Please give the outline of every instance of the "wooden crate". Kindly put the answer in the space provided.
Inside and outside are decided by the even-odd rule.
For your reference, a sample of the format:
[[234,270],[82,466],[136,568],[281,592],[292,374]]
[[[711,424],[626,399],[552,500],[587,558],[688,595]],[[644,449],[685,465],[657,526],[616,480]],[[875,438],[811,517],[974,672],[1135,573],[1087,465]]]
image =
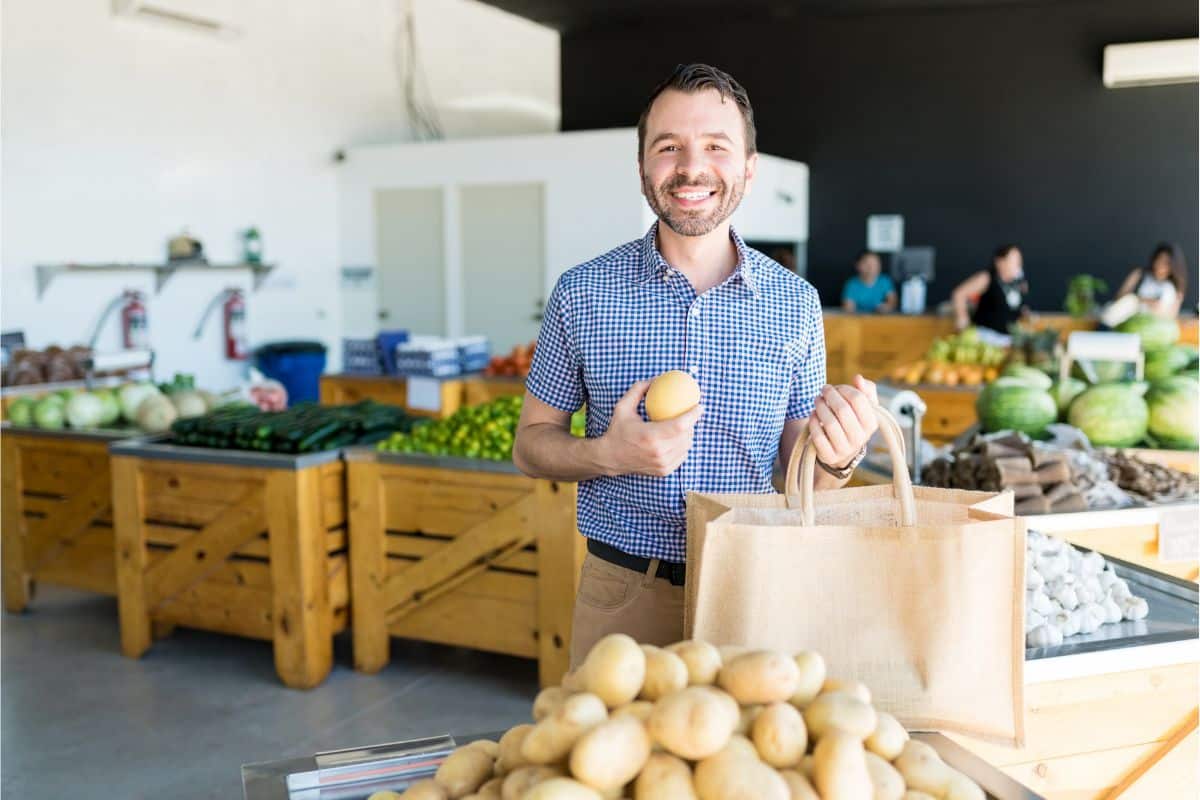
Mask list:
[[345,470],[337,452],[298,456],[231,452],[132,442],[112,448],[113,500],[117,554],[117,581],[122,650],[127,657],[138,658],[152,645],[152,628],[178,625],[274,642],[275,668],[282,682],[293,688],[310,688],[321,683],[332,668],[332,637],[348,625],[349,588],[345,502]]
[[882,379],[898,366],[922,359],[934,339],[954,333],[954,324],[951,318],[926,315],[849,314],[827,310],[824,314],[824,329],[827,359],[827,380],[831,383],[849,383],[857,373],[873,380]]
[[1120,797],[1153,800],[1197,797],[1200,790],[1197,777],[1197,681],[1200,677],[1200,666],[1193,662],[1035,683],[1026,686],[1026,743],[1020,748],[991,744],[969,737],[947,734],[958,743],[1049,800],[1097,800]]
[[4,425],[0,438],[2,453],[2,497],[3,591],[6,611],[22,612],[31,601],[35,584],[41,582],[109,595],[116,594],[108,443],[127,434],[41,431]]
[[463,406],[473,406],[489,402],[503,397],[514,396],[523,396],[525,392],[525,378],[495,377],[474,377],[462,380],[463,390]]
[[440,408],[436,411],[420,408],[411,408],[409,404],[407,378],[386,376],[323,375],[320,380],[320,403],[324,405],[338,405],[351,404],[367,399],[404,408],[415,415],[447,418],[463,405],[463,381],[456,379],[439,379],[440,389]]
[[379,671],[389,660],[389,635],[467,647],[538,659],[541,684],[556,684],[568,668],[573,605],[586,544],[575,525],[576,484],[534,480],[519,474],[511,464],[384,454],[352,450],[347,452],[355,668],[368,672]]

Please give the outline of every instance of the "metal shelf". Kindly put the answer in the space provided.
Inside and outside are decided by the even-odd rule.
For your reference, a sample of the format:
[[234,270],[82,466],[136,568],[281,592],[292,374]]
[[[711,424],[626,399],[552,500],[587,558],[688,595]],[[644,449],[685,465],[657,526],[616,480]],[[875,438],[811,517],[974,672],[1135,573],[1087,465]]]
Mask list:
[[253,277],[253,290],[258,290],[268,275],[275,269],[276,264],[253,264],[249,263],[215,264],[186,262],[175,264],[140,264],[128,263],[35,265],[37,296],[40,301],[52,281],[61,274],[74,273],[104,273],[138,271],[152,271],[155,275],[155,294],[161,292],[162,288],[176,272],[183,271],[210,272],[216,271],[247,270],[251,272]]

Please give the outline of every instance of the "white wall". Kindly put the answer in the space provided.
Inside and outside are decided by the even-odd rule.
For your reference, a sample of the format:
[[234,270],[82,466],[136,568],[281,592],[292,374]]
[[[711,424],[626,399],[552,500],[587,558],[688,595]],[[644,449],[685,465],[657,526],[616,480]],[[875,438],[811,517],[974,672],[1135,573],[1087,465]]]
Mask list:
[[[4,0],[0,47],[0,96],[2,100],[0,230],[0,326],[24,331],[33,347],[85,341],[105,303],[127,286],[148,292],[152,340],[163,372],[193,371],[206,386],[221,388],[236,382],[244,367],[222,360],[218,317],[214,316],[200,342],[191,335],[206,302],[226,285],[250,286],[247,275],[180,273],[156,296],[149,273],[60,277],[38,302],[33,267],[40,262],[160,261],[168,238],[185,226],[205,244],[212,261],[236,260],[238,230],[254,224],[263,232],[266,259],[281,265],[265,287],[248,297],[251,343],[294,337],[323,339],[335,364],[340,333],[337,175],[330,155],[340,147],[411,139],[397,72],[401,3],[395,0],[244,0],[223,4],[242,36],[228,40],[110,16],[111,0]],[[551,107],[558,104],[558,34],[468,0],[416,0],[418,44],[430,94],[439,104],[467,95],[523,95]],[[446,111],[445,126],[450,135],[546,129],[546,121],[518,117],[467,115]],[[113,319],[100,343],[102,349],[118,347],[118,322]]]

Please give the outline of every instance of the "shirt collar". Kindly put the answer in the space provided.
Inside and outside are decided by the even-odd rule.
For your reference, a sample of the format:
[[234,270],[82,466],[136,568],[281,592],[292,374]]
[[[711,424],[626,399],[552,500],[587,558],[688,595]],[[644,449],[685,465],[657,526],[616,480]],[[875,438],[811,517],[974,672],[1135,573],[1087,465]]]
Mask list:
[[[664,259],[656,246],[658,224],[657,220],[650,228],[641,243],[642,261],[637,279],[637,283],[645,283],[655,279],[661,279],[672,268]],[[734,282],[744,285],[757,297],[759,293],[755,276],[755,263],[744,241],[731,225],[729,234],[738,254],[738,261],[732,277]]]

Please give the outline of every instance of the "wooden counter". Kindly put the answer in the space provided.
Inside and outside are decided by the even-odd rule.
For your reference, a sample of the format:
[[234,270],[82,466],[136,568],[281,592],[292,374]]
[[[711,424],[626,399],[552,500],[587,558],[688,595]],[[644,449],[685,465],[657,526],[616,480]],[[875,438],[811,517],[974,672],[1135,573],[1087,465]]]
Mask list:
[[[848,383],[857,372],[874,381],[886,377],[895,367],[921,360],[936,337],[952,335],[955,331],[953,318],[929,315],[873,314],[850,314],[837,310],[828,309],[823,312],[827,357],[827,380],[831,383]],[[1036,313],[1030,323],[1035,330],[1054,329],[1064,334],[1077,330],[1093,330],[1096,326],[1095,320],[1075,318],[1063,313]],[[1196,317],[1180,318],[1181,343],[1198,344],[1198,325]]]
[[337,374],[327,374],[320,377],[320,404],[325,405],[338,405],[355,403],[365,399],[401,407],[416,415],[444,418],[451,415],[463,405],[464,390],[462,381],[457,379],[439,379],[440,408],[435,411],[428,408],[412,408],[409,403],[407,378],[392,376],[368,376]]

